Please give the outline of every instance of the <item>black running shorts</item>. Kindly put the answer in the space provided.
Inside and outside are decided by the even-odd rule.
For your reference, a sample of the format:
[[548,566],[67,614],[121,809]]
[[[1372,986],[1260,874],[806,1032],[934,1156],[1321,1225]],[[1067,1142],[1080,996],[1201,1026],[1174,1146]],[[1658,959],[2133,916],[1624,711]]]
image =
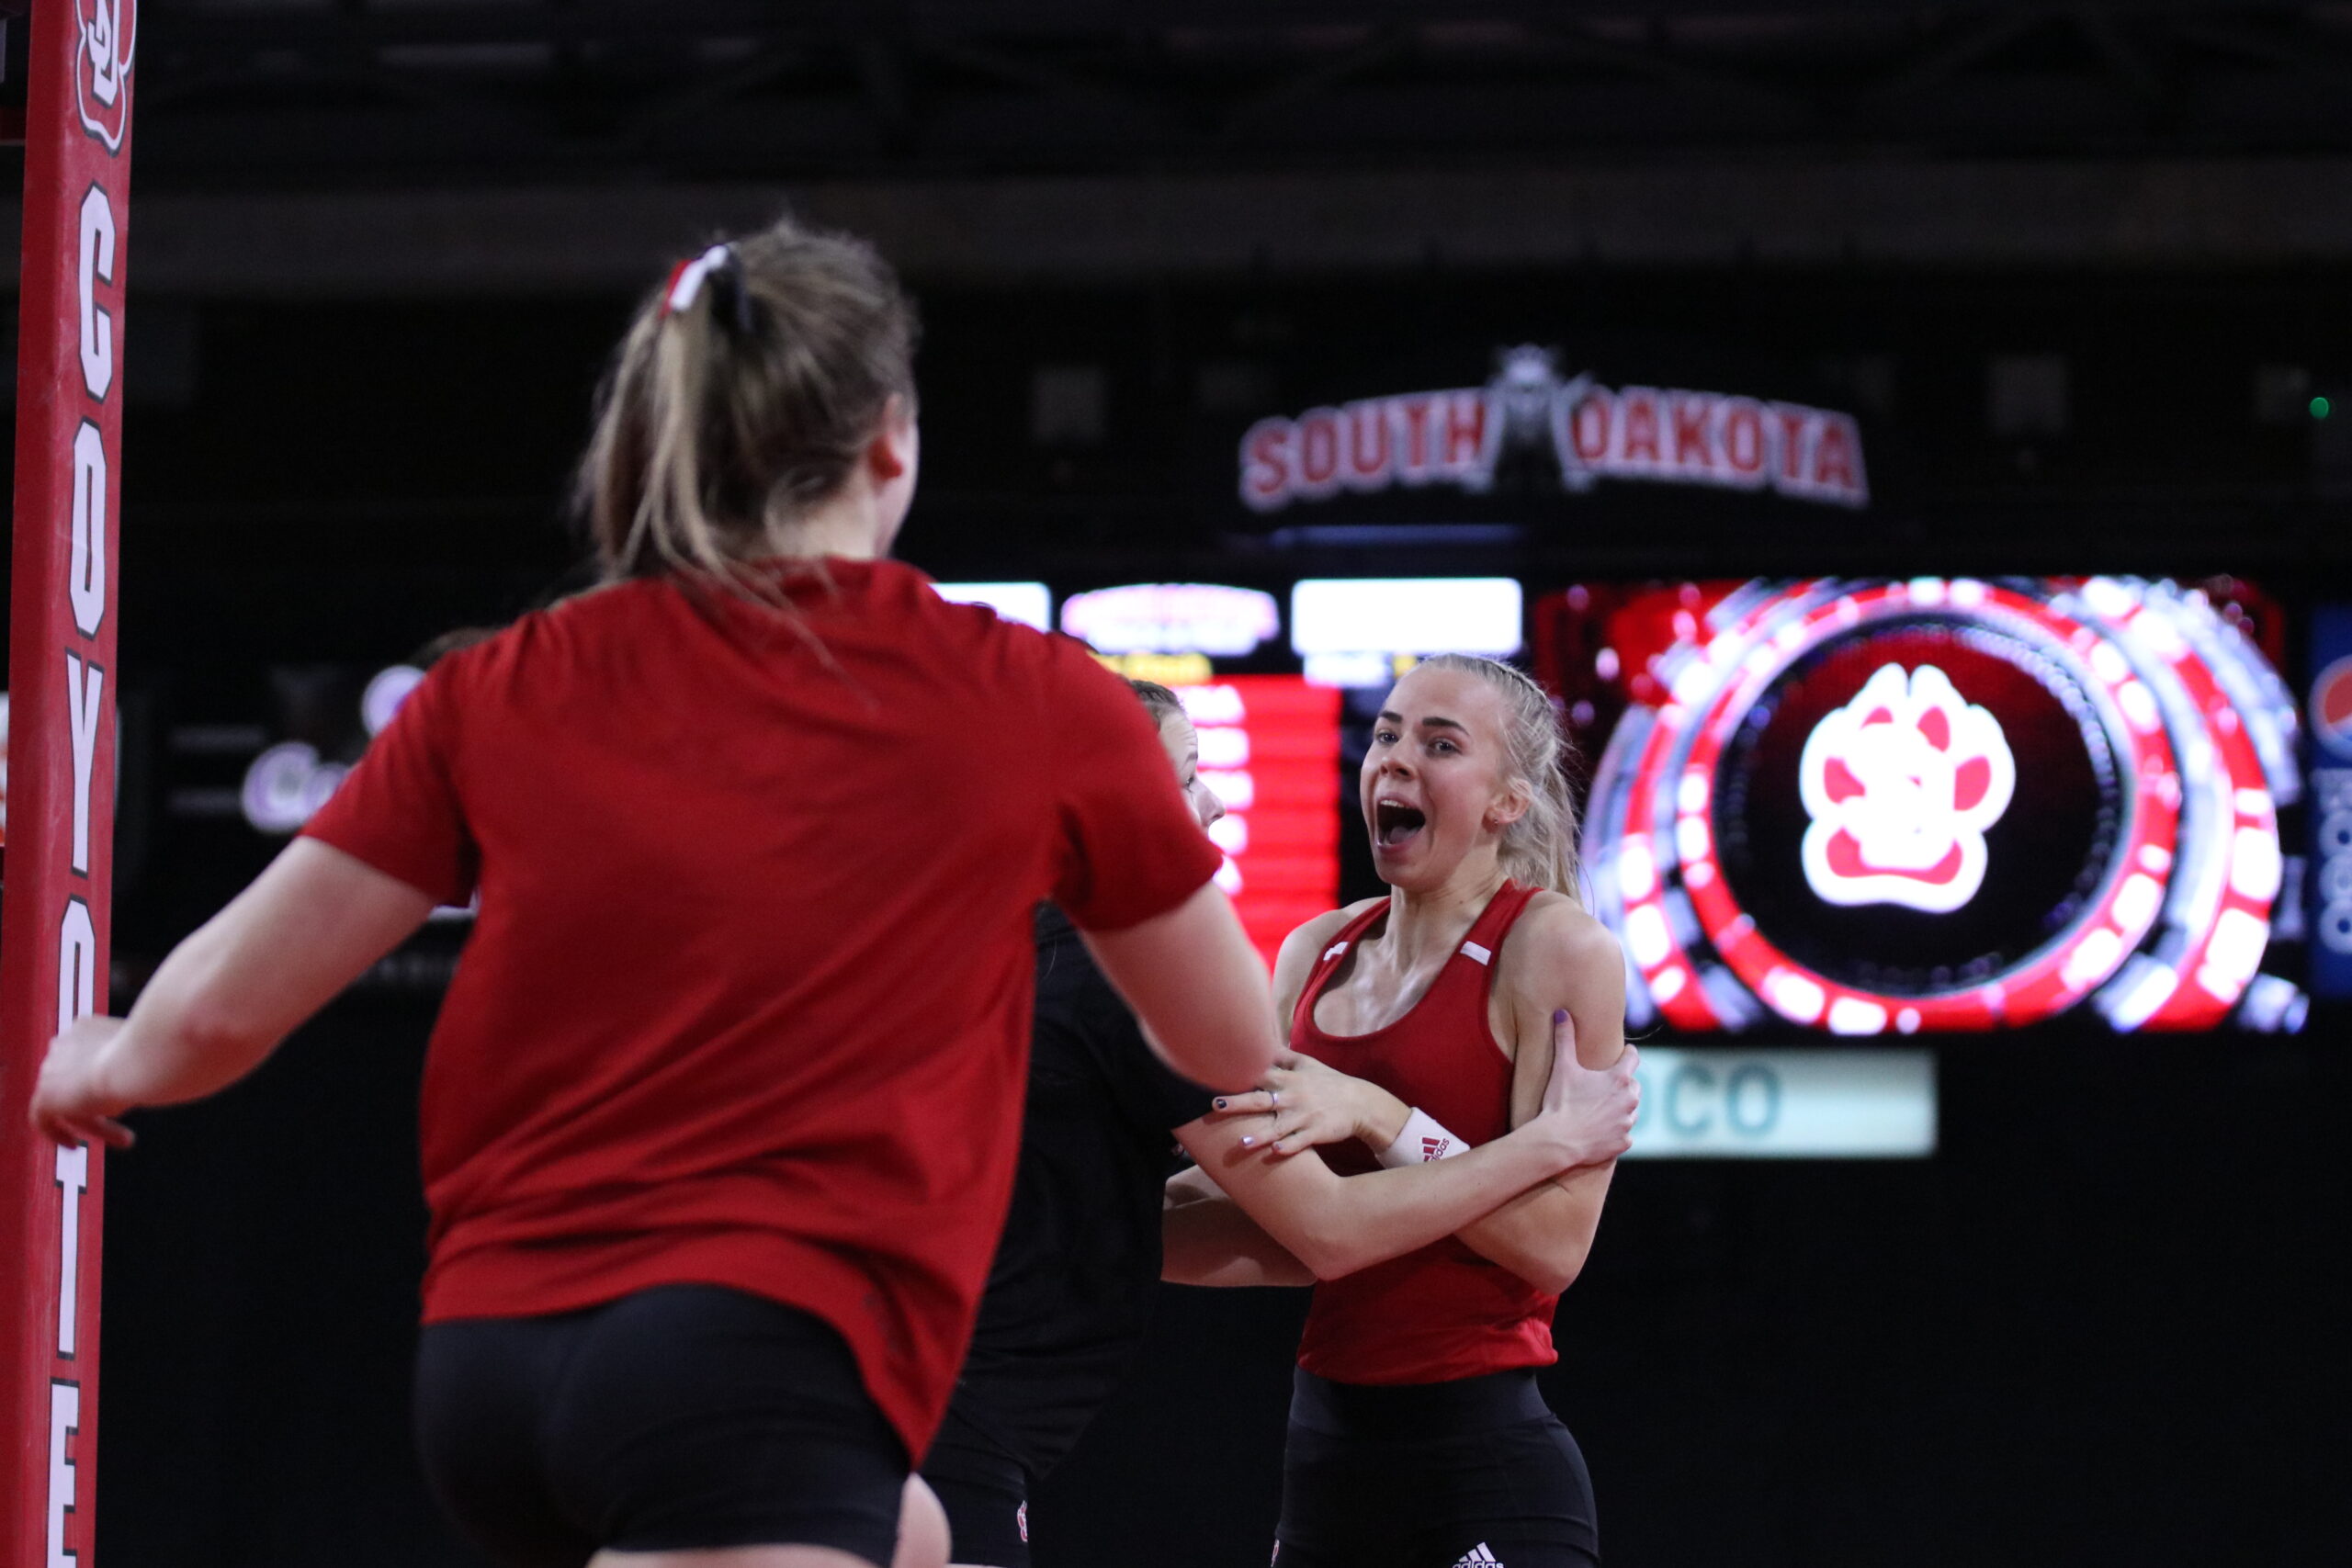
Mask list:
[[893,1555],[908,1456],[867,1393],[848,1348],[833,1329],[811,1314],[739,1292],[707,1286],[661,1286],[581,1312],[537,1317],[462,1320],[426,1325],[420,1343],[415,1419],[426,1477],[444,1508],[481,1549],[507,1568],[580,1568],[596,1551],[650,1551],[786,1544],[832,1547],[885,1568]]
[[948,1517],[953,1543],[948,1561],[965,1568],[1031,1568],[1026,1506],[1029,1478],[1023,1466],[957,1414],[953,1404],[921,1469],[923,1478],[938,1496]]
[[1512,1371],[1437,1384],[1375,1387],[1336,1383],[1300,1371],[1295,1376],[1275,1568],[1595,1568],[1600,1559],[1591,1487],[1580,1451],[1566,1427],[1544,1403],[1532,1371]]

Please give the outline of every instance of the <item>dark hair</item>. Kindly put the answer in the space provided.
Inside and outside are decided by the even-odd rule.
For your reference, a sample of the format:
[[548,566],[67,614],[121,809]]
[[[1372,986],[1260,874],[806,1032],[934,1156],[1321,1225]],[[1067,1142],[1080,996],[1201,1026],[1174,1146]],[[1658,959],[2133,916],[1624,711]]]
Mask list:
[[1163,723],[1170,715],[1182,716],[1186,711],[1176,693],[1164,685],[1146,680],[1128,678],[1127,684],[1150,713],[1156,725]]
[[792,525],[840,487],[895,397],[912,413],[915,312],[891,269],[863,240],[803,229],[788,220],[707,253],[642,303],[600,389],[595,432],[579,469],[578,496],[605,581],[673,573],[700,575],[747,587],[746,563],[789,551]]
[[408,662],[418,670],[428,671],[442,659],[483,642],[498,635],[503,627],[465,626],[446,631],[424,643],[411,657]]

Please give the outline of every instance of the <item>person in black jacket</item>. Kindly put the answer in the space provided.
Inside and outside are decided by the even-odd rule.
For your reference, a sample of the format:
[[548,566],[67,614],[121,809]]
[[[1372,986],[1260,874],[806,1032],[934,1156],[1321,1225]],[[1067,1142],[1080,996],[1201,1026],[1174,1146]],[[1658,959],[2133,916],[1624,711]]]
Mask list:
[[[971,1345],[950,1409],[922,1471],[947,1509],[953,1531],[952,1562],[987,1568],[1028,1568],[1026,1500],[1029,1487],[1064,1458],[1119,1381],[1142,1335],[1151,1294],[1160,1275],[1163,1183],[1182,1163],[1171,1133],[1211,1110],[1211,1094],[1165,1067],[1146,1042],[1136,1020],[1092,962],[1072,924],[1050,903],[1035,912],[1035,1000],[1023,1134],[1012,1201]],[[1164,685],[1130,682],[1154,719],[1184,792],[1204,830],[1225,815],[1223,805],[1199,778],[1197,738],[1178,697]]]

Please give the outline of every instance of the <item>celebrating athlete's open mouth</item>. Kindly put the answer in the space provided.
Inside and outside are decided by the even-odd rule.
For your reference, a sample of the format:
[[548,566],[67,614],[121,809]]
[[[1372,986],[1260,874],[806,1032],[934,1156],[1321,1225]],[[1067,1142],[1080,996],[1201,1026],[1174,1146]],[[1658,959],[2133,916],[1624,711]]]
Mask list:
[[1393,849],[1400,847],[1426,826],[1425,814],[1418,808],[1395,800],[1380,799],[1374,803],[1374,841],[1379,848]]

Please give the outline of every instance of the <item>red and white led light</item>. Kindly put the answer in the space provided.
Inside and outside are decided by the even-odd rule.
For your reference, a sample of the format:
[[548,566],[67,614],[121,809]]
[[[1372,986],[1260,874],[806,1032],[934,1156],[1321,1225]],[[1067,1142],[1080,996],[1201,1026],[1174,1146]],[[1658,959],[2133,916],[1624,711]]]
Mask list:
[[[1904,581],[1750,584],[1727,597],[1651,666],[1666,700],[1627,710],[1596,773],[1589,825],[1598,909],[1619,930],[1638,981],[1629,1010],[1693,1032],[1742,1028],[1770,1017],[1840,1034],[1976,1030],[2036,1022],[2088,1002],[2116,1028],[2203,1029],[2222,1021],[2256,983],[2282,872],[2276,805],[2293,796],[2294,702],[2259,655],[2198,595],[2165,584],[2115,578],[2027,584],[1929,578]],[[1720,856],[1725,751],[1776,680],[1834,638],[1927,624],[1976,630],[2060,672],[2081,695],[2115,760],[2121,813],[2094,888],[2060,929],[1986,977],[1905,993],[1876,991],[1826,976],[1789,955],[1788,942],[1742,905]],[[2268,998],[2273,1014],[2293,998]]]

